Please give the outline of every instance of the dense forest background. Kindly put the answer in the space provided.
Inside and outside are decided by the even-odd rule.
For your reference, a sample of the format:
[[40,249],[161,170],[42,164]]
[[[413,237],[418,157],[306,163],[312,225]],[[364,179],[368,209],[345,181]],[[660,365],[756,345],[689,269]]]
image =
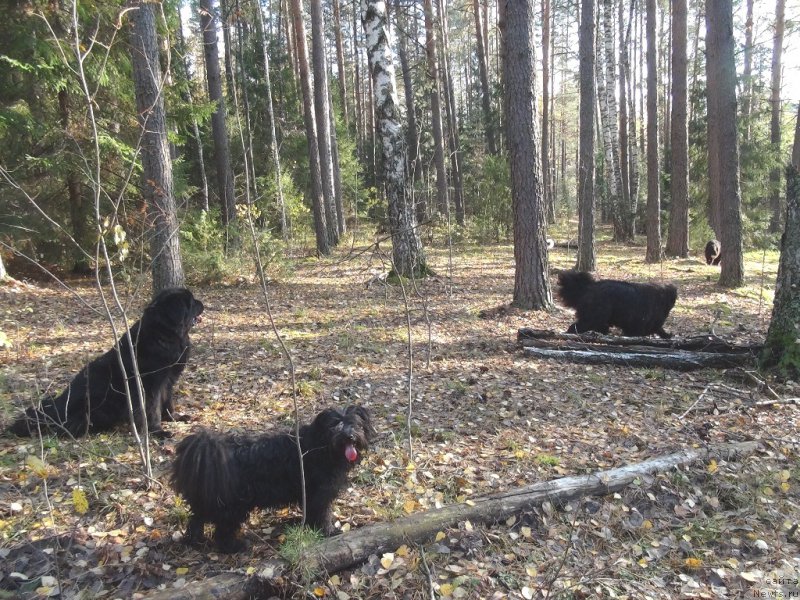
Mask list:
[[[163,101],[181,252],[190,281],[216,281],[246,255],[236,246],[243,217],[253,216],[266,255],[278,260],[314,245],[324,255],[348,230],[388,222],[368,58],[360,3],[223,0],[218,5],[208,0],[198,3],[170,2],[153,5]],[[0,26],[3,44],[0,78],[0,136],[2,151],[2,253],[11,274],[35,271],[29,260],[56,271],[86,272],[99,262],[94,250],[99,234],[107,241],[112,267],[126,273],[147,271],[152,257],[152,199],[142,178],[143,132],[136,103],[132,11],[118,2],[14,2]],[[713,215],[713,169],[709,164],[706,15],[704,4],[606,0],[593,7],[596,102],[594,136],[596,223],[613,225],[614,239],[629,240],[660,227],[668,254],[680,256],[699,251],[708,239],[721,237]],[[502,43],[496,2],[397,1],[390,4],[391,46],[396,53],[400,119],[406,133],[409,192],[424,241],[469,240],[485,243],[508,240],[513,230],[513,211],[503,106]],[[798,94],[794,3],[746,1],[733,4],[742,233],[745,248],[776,248],[785,204],[782,171],[789,153]],[[568,239],[577,234],[579,150],[579,5],[545,0],[535,6],[534,45],[540,198],[549,224],[561,224]],[[656,123],[658,222],[648,221],[648,123]],[[686,122],[688,165],[672,154],[674,120]],[[654,89],[648,93],[647,10],[653,11]],[[684,191],[680,180],[675,209],[673,169],[689,169]],[[686,105],[675,91],[675,69],[684,77]],[[649,98],[655,98],[655,119],[648,118]]]

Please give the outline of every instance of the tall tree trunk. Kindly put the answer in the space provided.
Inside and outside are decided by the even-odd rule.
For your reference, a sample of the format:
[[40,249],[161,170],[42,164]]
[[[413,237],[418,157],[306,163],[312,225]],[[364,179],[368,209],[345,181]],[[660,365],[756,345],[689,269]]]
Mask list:
[[440,84],[436,46],[436,40],[432,0],[423,0],[426,36],[426,49],[429,81],[431,88],[430,94],[431,102],[431,118],[433,131],[434,153],[434,159],[437,175],[437,208],[440,213],[449,216],[448,185],[445,163],[445,155],[442,125]]
[[[484,39],[484,29],[481,16],[481,0],[473,0],[473,8],[476,30],[476,42],[482,105],[485,133],[488,152],[493,155],[496,155],[498,150],[495,135],[491,107],[491,93],[489,83],[489,77],[487,45],[487,40]],[[484,1],[488,3],[489,0]]]
[[666,251],[668,255],[684,258],[688,256],[689,244],[688,151],[687,87],[688,81],[688,58],[687,54],[688,38],[687,30],[688,14],[687,0],[673,0],[672,11],[672,92],[671,147],[670,223]]
[[622,190],[620,211],[623,228],[624,240],[630,243],[634,242],[636,209],[635,200],[631,198],[630,189],[630,181],[629,158],[630,151],[628,135],[628,110],[627,87],[626,82],[628,77],[627,58],[627,48],[625,42],[624,8],[622,0],[618,0],[619,54],[620,71],[618,80],[619,100],[619,127],[618,132],[620,143],[620,178]]
[[626,220],[628,208],[628,193],[623,184],[620,161],[619,118],[616,95],[617,78],[616,73],[616,60],[614,38],[614,25],[613,0],[602,0],[603,10],[605,84],[607,119],[604,125],[611,148],[610,177],[614,179],[613,193],[615,240],[620,241],[628,239]]
[[454,89],[449,61],[450,52],[449,43],[446,0],[438,0],[439,23],[442,41],[441,46],[442,51],[440,56],[443,76],[443,87],[445,98],[446,115],[448,126],[448,143],[451,166],[451,177],[453,184],[453,196],[456,213],[456,223],[461,226],[465,226],[465,212],[463,188],[461,169],[461,157],[457,115],[455,105]]
[[579,116],[579,157],[578,180],[578,247],[577,270],[590,272],[596,270],[594,215],[595,211],[594,176],[594,130],[596,101],[594,75],[595,43],[595,29],[594,0],[581,0],[580,9],[579,56],[580,103]]
[[[394,7],[399,38],[398,52],[402,73],[407,124],[406,131],[407,163],[410,178],[412,182],[418,181],[422,173],[421,162],[419,158],[419,126],[417,120],[417,114],[411,68],[409,64],[407,43],[408,33],[408,21],[402,9],[400,0],[395,0]],[[414,198],[417,223],[423,223],[427,222],[427,206],[425,194],[419,194]]]
[[[197,167],[201,185],[201,191],[202,207],[207,213],[209,209],[209,195],[208,182],[204,160],[204,154],[201,135],[197,119],[192,110],[192,135],[196,146],[197,158]],[[180,53],[183,58],[182,67],[183,70],[182,75],[185,77],[187,85],[181,92],[181,97],[189,106],[193,108],[193,96],[191,87],[191,72],[189,62],[189,54],[183,34],[183,25],[180,11],[176,9],[175,14],[178,21],[177,37],[180,48]]]
[[284,242],[288,242],[288,228],[285,202],[283,194],[280,157],[279,158],[275,121],[275,108],[273,103],[268,43],[264,17],[259,0],[254,0],[254,9],[257,13],[258,19],[258,25],[260,29],[266,92],[267,96],[266,100],[269,113],[270,141],[269,143],[276,183],[276,189],[281,231]]
[[615,127],[616,118],[612,119],[609,108],[606,76],[604,66],[604,54],[599,50],[604,37],[599,27],[601,9],[599,3],[597,7],[598,13],[595,21],[598,25],[596,41],[597,49],[595,59],[596,91],[599,107],[599,120],[598,135],[603,147],[603,173],[607,189],[604,205],[603,215],[606,219],[610,213],[614,219],[615,209],[618,203],[619,191],[613,167],[614,162],[613,158],[614,152],[611,132]]
[[332,0],[334,24],[334,32],[336,49],[339,90],[342,104],[342,115],[346,127],[349,127],[347,86],[346,83],[347,78],[345,69],[342,28],[342,23],[340,11],[340,4],[339,0]]
[[328,93],[329,105],[331,109],[329,113],[329,123],[331,143],[331,148],[334,185],[335,210],[337,223],[336,223],[339,236],[343,235],[346,231],[346,213],[342,188],[341,172],[335,116],[333,108],[334,105],[332,100],[330,88],[328,88]]
[[766,338],[765,348],[762,357],[763,365],[770,367],[777,366],[784,377],[797,380],[800,375],[800,347],[798,327],[800,320],[800,234],[800,106],[797,117],[791,161],[786,171],[787,206],[784,231],[781,240],[781,250],[774,299],[772,316]]
[[[83,201],[82,186],[78,170],[71,168],[66,176],[66,183],[70,214],[70,223],[75,246],[72,250],[73,262],[72,273],[87,274],[91,272],[91,266],[87,252],[90,246],[88,232],[88,215]],[[65,139],[72,139],[71,124],[72,119],[69,94],[66,88],[58,91],[59,110]]]
[[358,28],[357,23],[359,11],[354,2],[353,9],[353,33],[352,37],[353,51],[353,58],[354,82],[353,87],[355,98],[356,113],[355,117],[356,125],[356,141],[358,154],[363,160],[364,154],[364,142],[365,138],[364,123],[365,119],[364,108],[362,101],[362,92],[360,68],[360,53],[358,41]]
[[545,238],[546,224],[545,209],[541,193],[541,176],[538,150],[535,81],[534,26],[534,0],[500,0],[500,28],[502,39],[502,61],[504,77],[504,105],[511,177],[512,206],[514,226],[515,285],[512,305],[524,309],[549,309],[553,305],[549,281],[549,265]]
[[647,236],[646,262],[652,263],[660,261],[661,257],[660,193],[660,177],[658,131],[658,84],[656,67],[658,62],[656,38],[657,8],[656,0],[646,0],[647,73]]
[[233,95],[234,80],[232,54],[232,45],[230,33],[230,23],[229,21],[231,12],[228,6],[228,0],[219,0],[220,12],[220,25],[223,35],[223,52],[225,72],[225,77],[227,89],[229,95]]
[[184,286],[184,276],[180,254],[179,229],[173,193],[172,166],[168,141],[162,77],[156,28],[155,5],[148,2],[140,2],[132,15],[131,50],[132,67],[138,119],[141,130],[142,185],[144,198],[147,204],[148,221],[151,227],[150,253],[153,282],[153,296],[165,288]]
[[[707,213],[709,224],[717,239],[721,239],[721,230],[720,155],[718,115],[719,111],[715,104],[717,95],[714,80],[714,65],[720,61],[719,56],[720,50],[716,44],[710,42],[708,30],[707,29],[705,46],[706,64],[707,145],[708,179],[708,202]],[[706,23],[708,23],[708,14],[706,14]],[[706,0],[706,10],[708,10],[708,4]]]
[[543,92],[542,105],[543,106],[541,132],[542,132],[541,153],[543,184],[543,201],[545,205],[547,217],[550,223],[555,223],[555,213],[553,191],[551,187],[550,162],[550,39],[550,17],[551,7],[550,0],[542,0],[542,88]]
[[[708,109],[716,111],[719,179],[720,209],[720,241],[724,258],[721,264],[720,286],[737,287],[744,284],[744,269],[743,265],[741,199],[739,184],[739,147],[737,135],[736,87],[736,72],[734,54],[733,19],[732,0],[706,0],[707,37],[706,41],[710,74],[708,85],[709,97],[714,96]],[[718,52],[709,52],[710,47],[716,48]]]
[[221,207],[222,222],[226,229],[226,245],[236,244],[235,226],[237,220],[233,173],[231,168],[225,100],[222,93],[215,15],[211,0],[199,0],[201,29],[202,29],[207,82],[209,98],[217,106],[212,116],[212,131],[217,177],[218,191]]
[[744,47],[744,63],[742,79],[743,86],[742,103],[742,116],[745,120],[746,127],[745,140],[749,141],[750,137],[751,122],[750,121],[752,106],[752,88],[753,90],[752,71],[753,41],[753,16],[754,0],[746,0],[745,44]]
[[317,138],[327,231],[329,244],[333,246],[338,245],[339,235],[334,184],[330,129],[330,115],[325,48],[324,29],[321,0],[310,0],[312,33],[312,51],[314,104]]
[[374,86],[374,103],[377,114],[377,126],[380,143],[382,172],[388,204],[389,224],[392,241],[393,266],[397,274],[407,277],[426,275],[428,270],[422,245],[417,226],[413,204],[407,192],[406,157],[405,140],[399,118],[399,105],[396,95],[396,84],[394,60],[387,17],[386,4],[383,0],[361,0],[362,20],[366,37],[367,53]]
[[[775,29],[774,33],[773,44],[770,104],[771,108],[771,116],[770,139],[774,156],[778,160],[781,150],[781,99],[780,95],[781,87],[782,57],[785,22],[785,0],[776,0]],[[780,229],[780,224],[782,209],[780,183],[781,185],[781,168],[776,166],[770,173],[770,198],[771,216],[769,226],[769,233],[777,233]]]
[[314,113],[312,84],[308,61],[308,54],[305,29],[302,10],[301,0],[290,0],[297,57],[299,65],[301,86],[309,163],[310,189],[312,209],[314,220],[317,250],[320,254],[325,255],[330,253],[330,239],[328,233],[327,209],[324,196],[319,154],[318,150],[319,144]]

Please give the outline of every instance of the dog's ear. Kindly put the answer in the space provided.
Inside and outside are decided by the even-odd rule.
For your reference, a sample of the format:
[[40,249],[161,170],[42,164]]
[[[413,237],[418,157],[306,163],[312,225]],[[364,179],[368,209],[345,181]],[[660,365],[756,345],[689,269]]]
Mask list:
[[368,441],[372,441],[377,434],[377,433],[372,424],[371,416],[368,410],[364,407],[357,405],[350,405],[345,410],[345,414],[352,417],[360,423],[364,431]]
[[192,310],[192,305],[194,298],[191,292],[185,288],[171,288],[162,291],[155,297],[145,311],[157,320],[164,322],[167,326],[183,325],[187,325],[193,317]]
[[343,416],[341,412],[333,408],[329,408],[320,412],[315,418],[313,423],[313,427],[320,431],[330,429],[342,422]]

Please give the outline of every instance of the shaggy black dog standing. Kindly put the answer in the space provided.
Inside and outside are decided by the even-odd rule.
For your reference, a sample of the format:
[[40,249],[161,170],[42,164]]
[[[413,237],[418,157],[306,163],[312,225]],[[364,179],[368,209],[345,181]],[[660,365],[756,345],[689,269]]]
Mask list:
[[[184,539],[186,543],[195,544],[204,541],[204,523],[215,524],[214,541],[221,552],[237,552],[246,546],[236,535],[250,511],[256,508],[275,508],[301,503],[300,463],[294,434],[223,434],[202,430],[187,437],[178,444],[171,477],[173,488],[184,497],[191,507],[192,513]],[[376,434],[366,408],[350,405],[345,410],[327,409],[318,414],[312,423],[300,427],[300,442],[304,457],[303,464],[306,487],[307,525],[320,529],[326,534],[332,534],[331,504],[347,483],[349,473]]]
[[121,353],[125,374],[120,369],[117,352],[114,347],[84,367],[72,380],[60,395],[43,398],[40,408],[30,408],[10,426],[9,431],[21,436],[37,435],[38,431],[72,435],[78,437],[90,432],[104,431],[129,420],[128,401],[125,392],[125,376],[131,393],[137,426],[143,426],[139,397],[128,340],[132,338],[144,391],[147,423],[150,431],[156,435],[166,436],[161,427],[162,418],[173,420],[173,388],[185,367],[190,355],[189,332],[205,308],[186,288],[174,288],[161,291],[145,309],[143,315],[117,343]]
[[707,242],[704,251],[706,263],[709,265],[719,265],[721,261],[721,245],[719,241],[714,239]]
[[558,273],[559,286],[557,293],[563,303],[576,311],[576,321],[568,329],[568,333],[582,333],[588,331],[608,333],[610,326],[619,327],[625,336],[644,336],[657,333],[662,339],[671,337],[662,327],[677,298],[677,287],[667,284],[640,283],[612,280],[597,280],[589,273],[571,270]]

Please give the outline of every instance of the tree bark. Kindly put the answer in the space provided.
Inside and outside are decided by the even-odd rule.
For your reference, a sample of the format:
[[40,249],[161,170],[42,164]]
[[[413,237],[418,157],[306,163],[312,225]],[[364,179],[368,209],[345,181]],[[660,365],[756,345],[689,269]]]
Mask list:
[[[775,28],[773,42],[770,104],[771,114],[770,139],[774,156],[779,160],[781,149],[781,87],[782,57],[785,23],[785,0],[776,0]],[[777,233],[780,229],[780,225],[782,209],[781,194],[781,168],[777,165],[770,173],[770,198],[771,216],[769,226],[769,233]]]
[[538,358],[546,358],[583,364],[608,364],[629,367],[658,367],[684,371],[688,371],[706,368],[728,368],[746,365],[753,362],[752,357],[742,354],[730,354],[703,352],[694,352],[682,350],[669,351],[633,347],[623,350],[618,348],[590,349],[553,349],[529,346],[525,346],[524,351],[526,355]]
[[[429,541],[440,531],[454,527],[465,521],[492,525],[547,502],[557,505],[564,505],[572,500],[591,496],[605,496],[621,490],[637,480],[646,480],[646,476],[714,458],[729,461],[755,453],[761,444],[751,441],[684,450],[624,466],[582,475],[571,476],[535,483],[498,493],[477,497],[469,503],[456,504],[409,515],[388,523],[378,523],[323,540],[300,559],[300,564],[314,573],[323,572],[330,574],[358,565],[374,554],[380,555],[408,543],[423,544]],[[202,581],[191,582],[182,588],[155,592],[147,595],[146,600],[193,600],[199,597],[232,600],[258,596],[258,576],[247,577],[241,574],[225,573]],[[282,574],[287,565],[277,560],[255,569],[260,573],[271,572],[273,577]]]
[[231,167],[227,123],[227,113],[222,88],[217,40],[215,12],[213,8],[213,0],[199,0],[201,28],[202,32],[209,99],[216,104],[216,109],[211,117],[218,191],[221,207],[222,222],[226,229],[226,246],[236,244],[235,226],[237,220],[233,173]]
[[441,37],[441,59],[443,87],[445,99],[445,111],[447,123],[449,153],[451,166],[451,178],[453,186],[453,198],[455,207],[457,224],[463,227],[465,223],[465,212],[462,175],[461,170],[461,158],[457,116],[455,105],[454,89],[449,62],[450,51],[449,43],[446,0],[438,0],[437,4]]
[[502,55],[506,133],[509,155],[514,233],[515,281],[512,305],[525,309],[548,309],[552,307],[548,258],[545,236],[546,220],[541,194],[541,176],[538,150],[535,84],[534,28],[534,13],[533,0],[500,0],[500,27],[502,39]]
[[342,25],[339,0],[332,0],[334,24],[334,32],[336,49],[339,91],[341,99],[343,119],[346,127],[349,127],[348,104],[347,86],[346,82],[347,78],[345,68],[342,29]]
[[620,181],[623,192],[621,197],[622,203],[620,210],[624,230],[625,242],[634,243],[636,224],[636,205],[635,198],[631,194],[629,158],[631,154],[628,133],[628,110],[627,87],[628,70],[627,49],[625,42],[624,9],[623,0],[618,0],[619,66],[618,88],[619,94],[619,124],[618,133],[620,144]]
[[[714,96],[708,109],[716,111],[718,153],[720,212],[720,241],[725,257],[721,264],[721,272],[719,284],[725,287],[738,287],[744,284],[744,272],[742,246],[741,198],[739,184],[739,147],[737,133],[736,88],[736,74],[734,49],[732,0],[706,0],[707,37],[706,41],[711,73],[708,83],[709,97]],[[712,46],[717,52],[708,52]]]
[[550,145],[550,21],[551,4],[549,0],[541,0],[542,20],[542,109],[541,131],[542,133],[541,154],[543,185],[543,201],[546,208],[547,219],[551,223],[555,223],[555,211],[553,193],[551,186]]
[[754,0],[746,0],[745,44],[744,45],[744,60],[742,80],[743,85],[742,104],[742,116],[745,120],[746,127],[745,140],[749,142],[751,126],[752,96],[753,83],[752,78],[753,34],[753,16]]
[[393,267],[397,274],[404,277],[423,276],[429,273],[417,225],[413,204],[407,191],[405,139],[399,117],[394,61],[387,18],[386,3],[381,0],[361,0],[362,21],[366,37],[367,52],[372,76],[377,124],[377,134],[380,144],[381,173],[383,177],[388,205],[389,225],[392,238]]
[[330,253],[330,243],[328,217],[329,208],[327,207],[323,193],[323,186],[319,152],[319,143],[314,113],[313,94],[308,59],[305,26],[304,26],[301,0],[291,0],[291,9],[297,57],[299,65],[301,86],[309,163],[310,191],[317,250],[319,254],[325,255]]
[[736,345],[714,335],[703,335],[684,338],[673,338],[669,339],[633,336],[618,336],[589,332],[579,334],[555,332],[550,330],[543,330],[527,328],[519,328],[517,338],[524,345],[535,345],[537,340],[551,340],[583,344],[583,347],[602,344],[606,346],[645,346],[653,348],[661,348],[673,350],[688,350],[702,352],[757,354],[762,350],[763,346],[758,344]]
[[267,108],[269,112],[270,141],[269,143],[276,183],[276,189],[281,231],[284,242],[288,242],[288,228],[285,202],[283,194],[280,157],[279,158],[275,121],[275,107],[273,102],[267,34],[264,17],[259,0],[254,0],[254,8],[258,16],[258,25],[260,30],[265,80]]
[[[399,0],[395,0],[394,7],[399,38],[398,42],[398,54],[400,62],[404,87],[404,97],[407,122],[406,134],[407,157],[410,179],[417,182],[422,172],[418,155],[419,145],[419,127],[417,121],[417,112],[414,94],[414,86],[411,68],[409,64],[407,49],[407,41],[408,35],[407,31],[408,23],[403,11]],[[417,219],[420,224],[427,220],[427,209],[424,194],[420,194],[417,200],[416,209]]]
[[448,184],[445,162],[444,140],[442,126],[440,83],[436,45],[436,40],[432,0],[424,0],[424,13],[426,36],[426,49],[428,73],[430,89],[431,115],[434,149],[434,160],[437,176],[437,208],[439,213],[449,217]]
[[647,76],[647,252],[644,259],[650,263],[655,263],[661,260],[661,188],[660,184],[661,170],[659,166],[658,154],[660,150],[658,143],[658,82],[656,70],[658,59],[656,52],[656,22],[658,18],[656,6],[656,0],[647,0]]
[[708,189],[708,222],[717,240],[721,238],[721,226],[720,157],[720,150],[718,116],[718,109],[716,105],[716,83],[711,84],[714,80],[714,65],[718,63],[720,50],[715,43],[711,43],[708,29],[709,9],[708,2],[706,2],[706,64],[706,73],[707,137]]
[[173,194],[172,165],[167,134],[164,94],[156,29],[155,4],[140,1],[132,15],[131,50],[132,67],[138,120],[141,130],[142,185],[151,234],[150,247],[154,297],[163,289],[184,286],[184,278],[180,250],[178,222]]
[[487,149],[490,154],[496,155],[498,151],[491,108],[491,94],[489,82],[488,55],[486,50],[488,41],[484,39],[484,29],[481,14],[481,0],[473,0],[473,8],[476,30],[476,40],[479,75],[481,90],[481,98]]
[[581,0],[579,43],[579,69],[580,91],[579,128],[578,204],[578,245],[577,270],[590,272],[596,269],[595,239],[595,201],[594,178],[595,167],[594,134],[595,112],[596,103],[594,74],[595,46],[595,29],[594,0]]
[[603,10],[605,86],[607,118],[605,126],[611,149],[610,176],[614,181],[614,189],[613,200],[615,240],[620,241],[630,240],[630,233],[628,207],[629,203],[628,191],[623,184],[620,158],[619,115],[616,94],[617,83],[615,46],[614,41],[614,27],[613,0],[602,0]]
[[666,253],[671,256],[686,258],[689,253],[689,223],[688,125],[687,112],[688,94],[687,87],[688,81],[687,32],[688,10],[687,0],[673,0],[672,11],[672,87],[671,150],[670,221]]
[[338,245],[339,233],[334,186],[333,165],[330,129],[330,115],[325,48],[324,29],[321,0],[310,0],[312,33],[312,53],[314,109],[317,137],[316,143],[318,148],[327,235],[329,244],[333,246]]
[[781,240],[781,249],[772,315],[766,338],[766,347],[761,359],[765,367],[776,367],[783,376],[796,380],[800,375],[800,286],[800,106],[797,117],[791,162],[786,170],[787,202],[784,231]]

